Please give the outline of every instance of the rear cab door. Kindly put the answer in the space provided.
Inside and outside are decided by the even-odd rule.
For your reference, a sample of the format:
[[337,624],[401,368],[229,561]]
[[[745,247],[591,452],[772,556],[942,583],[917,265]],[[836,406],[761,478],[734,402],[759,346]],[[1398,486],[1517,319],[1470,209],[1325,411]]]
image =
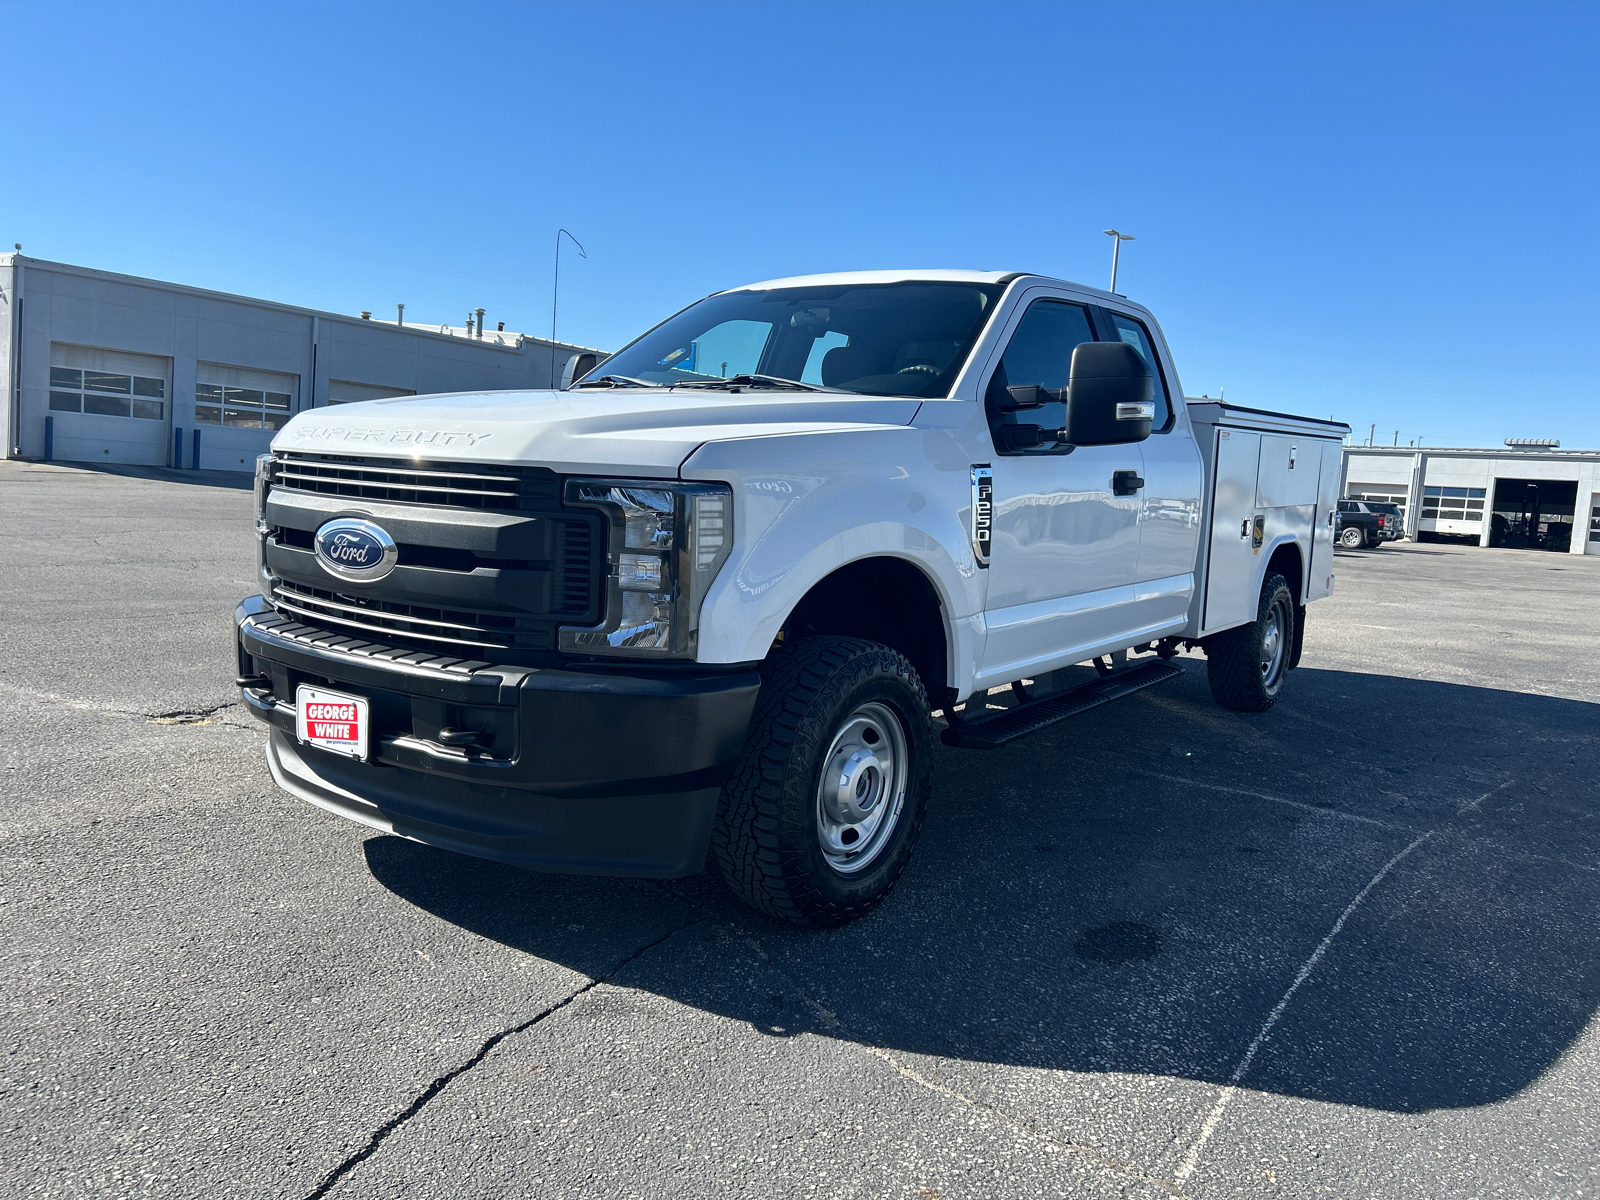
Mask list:
[[1142,354],[1153,375],[1156,412],[1150,437],[1139,445],[1144,469],[1138,519],[1140,534],[1136,583],[1139,589],[1138,618],[1144,625],[1160,622],[1183,626],[1196,585],[1204,479],[1202,460],[1184,404],[1176,373],[1158,328],[1147,313],[1102,303],[1097,314],[1104,340],[1120,340],[1133,345]]

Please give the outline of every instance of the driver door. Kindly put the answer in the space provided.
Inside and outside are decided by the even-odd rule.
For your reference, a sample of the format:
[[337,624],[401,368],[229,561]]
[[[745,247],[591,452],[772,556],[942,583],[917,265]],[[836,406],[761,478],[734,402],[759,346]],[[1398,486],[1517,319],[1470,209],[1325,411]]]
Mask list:
[[1068,448],[1056,445],[1011,449],[1018,439],[1004,430],[1007,425],[1036,425],[1049,431],[1065,424],[1065,404],[1055,403],[1013,413],[1001,411],[1009,399],[1008,386],[1032,384],[1055,390],[1067,387],[1073,349],[1082,342],[1097,341],[1088,309],[1083,304],[1048,297],[1033,300],[1026,309],[987,385],[985,399],[995,451],[992,461],[993,513],[983,663],[976,683],[985,688],[1078,662],[1126,643],[1120,637],[1135,625],[1141,495],[1133,486],[1143,472],[1140,444]]

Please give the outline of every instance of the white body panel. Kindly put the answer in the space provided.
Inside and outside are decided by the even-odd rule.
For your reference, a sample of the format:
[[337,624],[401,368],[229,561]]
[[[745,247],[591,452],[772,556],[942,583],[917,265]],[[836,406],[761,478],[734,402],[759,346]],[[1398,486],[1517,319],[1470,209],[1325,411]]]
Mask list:
[[1202,587],[1184,632],[1185,637],[1203,637],[1255,618],[1264,574],[1276,551],[1292,546],[1301,578],[1299,604],[1328,595],[1332,587],[1332,534],[1328,518],[1338,495],[1339,456],[1345,425],[1242,408],[1209,401],[1189,401],[1188,410],[1206,466],[1208,484],[1205,520],[1210,540],[1201,557]]
[[[923,571],[938,597],[946,640],[948,680],[959,696],[1165,636],[1197,637],[1253,618],[1264,566],[1276,546],[1292,541],[1310,556],[1314,513],[1327,490],[1323,443],[1339,446],[1335,426],[1203,405],[1205,420],[1192,419],[1158,325],[1144,309],[1102,291],[1024,276],[1007,289],[948,398],[927,400],[775,391],[720,393],[652,388],[581,392],[494,392],[379,400],[296,416],[274,440],[274,450],[463,462],[543,465],[568,474],[726,482],[734,496],[734,544],[699,613],[698,660],[709,664],[763,660],[793,609],[818,582],[848,563],[879,556],[903,560]],[[1111,308],[1145,322],[1166,379],[1174,416],[1169,428],[1140,443],[1045,456],[1001,455],[994,446],[980,397],[1025,304],[1041,295]],[[983,463],[994,471],[995,522],[990,565],[980,565],[972,543],[972,468]],[[927,278],[1001,281],[1010,277],[974,272],[879,272],[778,281],[760,287]],[[1134,470],[1146,482],[1133,496],[1112,495],[1112,472]],[[1264,517],[1265,542],[1258,548],[1238,536],[1239,521]],[[1226,423],[1230,449],[1217,456],[1217,429]]]
[[1306,601],[1324,598],[1332,593],[1334,574],[1334,538],[1337,503],[1341,493],[1342,446],[1328,438],[1320,443],[1321,461],[1317,502],[1314,521],[1311,561],[1306,590]]

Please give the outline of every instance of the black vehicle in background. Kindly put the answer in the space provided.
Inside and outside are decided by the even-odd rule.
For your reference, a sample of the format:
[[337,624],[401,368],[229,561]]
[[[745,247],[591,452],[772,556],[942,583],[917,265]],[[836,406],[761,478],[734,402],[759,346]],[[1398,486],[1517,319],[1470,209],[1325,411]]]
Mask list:
[[1361,502],[1341,500],[1337,503],[1335,530],[1336,544],[1347,549],[1380,548],[1386,540],[1383,515],[1365,511]]
[[1379,516],[1383,541],[1397,540],[1404,536],[1404,522],[1400,507],[1392,503],[1363,500],[1347,500],[1340,503],[1356,505],[1360,510]]

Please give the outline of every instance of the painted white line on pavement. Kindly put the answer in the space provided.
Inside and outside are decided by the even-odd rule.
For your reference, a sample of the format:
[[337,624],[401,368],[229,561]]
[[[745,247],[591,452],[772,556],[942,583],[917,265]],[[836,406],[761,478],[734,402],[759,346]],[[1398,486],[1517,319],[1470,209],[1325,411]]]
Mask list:
[[1343,911],[1332,928],[1301,967],[1293,982],[1271,1012],[1230,1077],[1229,1084],[1222,1089],[1214,1107],[1204,1123],[1197,1138],[1174,1174],[1174,1180],[1181,1185],[1195,1172],[1202,1151],[1215,1132],[1217,1125],[1258,1051],[1268,1037],[1296,992],[1311,974],[1347,921],[1368,895],[1398,863],[1434,834],[1431,830],[1418,837],[1385,864]]
[[1139,769],[1136,773],[1165,781],[1222,793],[1264,800],[1300,809],[1320,815],[1368,824],[1387,829],[1404,829],[1404,827],[1372,818],[1331,808],[1327,808],[1266,793],[1191,780]]

